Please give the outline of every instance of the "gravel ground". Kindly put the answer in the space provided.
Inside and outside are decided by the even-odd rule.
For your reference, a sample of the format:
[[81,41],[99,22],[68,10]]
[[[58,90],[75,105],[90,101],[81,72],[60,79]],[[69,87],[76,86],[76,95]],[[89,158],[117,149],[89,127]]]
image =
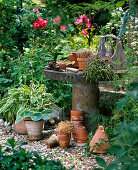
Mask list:
[[97,157],[95,156],[99,156],[103,158],[109,165],[114,159],[114,157],[107,154],[93,154],[90,156],[88,156],[82,157],[83,154],[86,153],[86,149],[84,149],[81,147],[76,146],[74,141],[72,139],[68,148],[64,149],[62,149],[59,147],[52,148],[52,149],[47,147],[45,142],[52,134],[56,133],[56,130],[54,129],[51,130],[49,130],[43,131],[43,139],[39,141],[28,141],[27,139],[27,135],[20,135],[11,130],[7,132],[5,131],[0,133],[0,144],[2,144],[6,142],[8,138],[14,137],[16,141],[17,140],[20,140],[27,141],[27,145],[23,146],[25,148],[29,151],[35,151],[40,152],[40,154],[42,157],[51,156],[49,155],[53,156],[48,159],[53,159],[53,160],[57,159],[61,160],[62,164],[67,168],[72,168],[70,167],[75,166],[75,170],[91,170],[95,168],[95,167],[99,167],[96,162],[95,158]]

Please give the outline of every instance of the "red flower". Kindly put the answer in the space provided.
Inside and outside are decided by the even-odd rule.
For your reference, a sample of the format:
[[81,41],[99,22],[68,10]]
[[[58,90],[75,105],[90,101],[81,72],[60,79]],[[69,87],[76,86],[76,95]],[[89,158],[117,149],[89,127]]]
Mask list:
[[65,30],[66,30],[66,26],[60,26],[60,31]]
[[87,34],[85,29],[82,29],[82,33],[85,37],[86,35]]
[[22,54],[20,54],[20,57],[22,57]]
[[36,20],[33,24],[33,28],[34,26],[37,30],[40,26],[40,21]]
[[39,20],[36,20],[33,24],[33,28],[34,26],[37,30],[39,27],[44,28],[46,26],[48,21],[47,20],[43,20],[41,15],[39,18]]

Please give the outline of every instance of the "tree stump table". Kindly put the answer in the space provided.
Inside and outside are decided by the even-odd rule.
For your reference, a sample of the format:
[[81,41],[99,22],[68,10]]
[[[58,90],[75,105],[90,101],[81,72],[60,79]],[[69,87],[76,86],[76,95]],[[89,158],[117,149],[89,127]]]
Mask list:
[[84,115],[85,120],[84,121],[86,127],[88,131],[91,131],[90,118],[91,120],[92,116],[99,112],[99,91],[98,84],[94,83],[94,82],[90,84],[91,83],[87,82],[86,81],[82,72],[82,71],[75,73],[67,71],[68,72],[62,72],[50,70],[44,70],[44,77],[48,79],[58,80],[65,81],[71,81],[73,82],[72,95],[72,110],[80,110],[84,111],[85,114]]

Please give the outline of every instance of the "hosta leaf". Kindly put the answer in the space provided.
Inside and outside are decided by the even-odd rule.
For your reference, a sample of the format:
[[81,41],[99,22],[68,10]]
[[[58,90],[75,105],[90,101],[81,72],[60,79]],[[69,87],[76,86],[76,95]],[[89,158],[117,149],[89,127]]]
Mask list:
[[45,114],[53,114],[55,111],[51,109],[46,109],[42,112]]
[[43,116],[42,115],[40,112],[35,112],[31,117],[32,120],[37,121],[41,120]]
[[45,120],[50,119],[50,115],[45,113],[44,115],[43,113],[43,119]]

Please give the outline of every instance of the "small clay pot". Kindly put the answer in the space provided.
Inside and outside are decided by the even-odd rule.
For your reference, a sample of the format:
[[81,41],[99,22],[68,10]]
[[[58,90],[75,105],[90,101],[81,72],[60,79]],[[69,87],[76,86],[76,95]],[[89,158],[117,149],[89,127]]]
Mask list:
[[79,126],[76,132],[76,145],[79,146],[83,146],[87,143],[88,139],[88,136],[85,126]]
[[35,121],[31,120],[25,120],[25,124],[27,129],[27,131],[29,138],[31,138],[36,139],[34,138],[38,139],[36,138],[42,138],[42,133],[44,122],[44,120]]
[[71,110],[71,121],[83,121],[84,119],[84,112],[79,110]]
[[85,69],[85,64],[84,63],[86,60],[86,58],[77,58],[78,63],[79,67],[79,70],[82,71]]
[[71,134],[72,134],[73,140],[76,142],[77,141],[76,136],[76,132],[79,127],[83,125],[83,121],[70,121],[74,124],[74,128]]
[[59,137],[54,134],[47,140],[46,139],[46,144],[48,148],[52,148],[58,146],[59,144]]
[[67,148],[69,146],[70,140],[70,133],[58,132],[60,131],[57,132],[59,139],[59,144],[60,148]]
[[95,144],[95,143],[99,143],[100,141],[98,140],[103,139],[104,139],[108,142],[102,143],[98,146],[95,148],[93,152],[96,153],[106,153],[106,148],[107,148],[111,145],[107,136],[105,132],[104,133],[104,129],[103,126],[99,126],[99,127],[92,139],[89,145],[90,145],[90,150],[92,150]]
[[69,55],[68,58],[69,61],[74,61],[76,63],[73,64],[73,68],[78,68],[79,67],[78,64],[77,57],[76,53],[78,52],[69,52],[73,54],[71,55]]

